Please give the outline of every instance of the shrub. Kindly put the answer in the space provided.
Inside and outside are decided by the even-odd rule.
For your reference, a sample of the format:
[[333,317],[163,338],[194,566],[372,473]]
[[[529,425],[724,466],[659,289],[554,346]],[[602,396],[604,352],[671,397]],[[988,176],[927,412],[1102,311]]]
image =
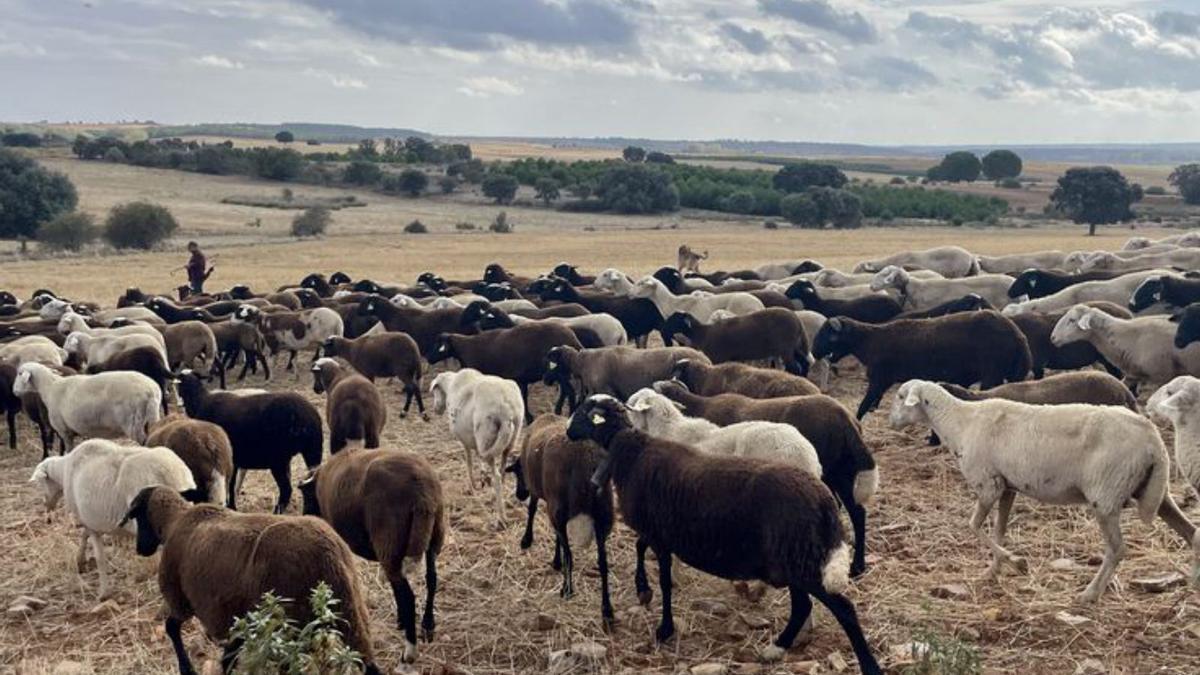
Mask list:
[[822,224],[819,209],[811,196],[805,193],[789,194],[781,200],[780,207],[781,215],[794,225],[802,227],[818,227]]
[[404,227],[404,232],[410,234],[424,234],[429,232],[428,228],[419,220],[414,220]]
[[293,133],[287,130],[283,130],[275,134],[274,138],[278,142],[286,144],[294,142],[295,138]]
[[623,150],[622,155],[626,162],[633,163],[640,163],[646,160],[647,154],[643,148],[636,146],[628,146]]
[[78,212],[62,214],[40,226],[37,232],[37,239],[43,247],[53,250],[62,250],[77,251],[96,240],[99,235],[99,229],[94,219],[90,214]]
[[178,223],[166,207],[145,201],[137,201],[114,206],[106,219],[103,234],[104,239],[114,247],[119,249],[130,248],[148,250],[165,240],[178,229]]
[[777,222],[773,220],[768,220],[763,222],[764,229],[771,230],[777,230],[779,226]]
[[971,152],[963,151],[948,153],[943,159],[940,164],[929,169],[927,175],[929,179],[953,182],[973,182],[978,179],[982,171],[982,164],[978,157]]
[[777,190],[790,193],[802,192],[813,186],[824,187],[841,188],[848,182],[845,174],[840,170],[832,165],[809,162],[799,162],[785,165],[776,173],[772,180],[773,187]]
[[458,181],[453,177],[447,175],[442,177],[439,181],[439,187],[443,195],[444,194],[451,194],[458,188]]
[[373,162],[361,161],[356,161],[350,163],[345,169],[342,176],[343,181],[350,184],[362,186],[370,186],[379,183],[383,176],[383,172],[377,164]]
[[417,169],[407,169],[399,175],[399,184],[402,191],[413,197],[418,197],[424,192],[428,185],[429,179],[426,173]]
[[71,182],[65,175],[47,170],[31,159],[13,150],[0,149],[0,238],[34,237],[39,225],[75,208],[78,200],[76,190]]
[[1006,189],[1022,189],[1022,184],[1018,179],[1009,177],[1011,178],[1004,178],[996,181],[995,186]]
[[662,152],[654,151],[650,151],[645,158],[645,162],[649,163],[664,164],[674,164],[675,162],[674,158],[670,155]]
[[895,176],[889,182],[889,184],[894,185],[905,185],[907,181],[903,177]]
[[477,229],[475,224],[468,222],[463,221],[455,224],[455,229],[459,231],[473,231]]
[[295,237],[305,237],[322,235],[331,223],[332,219],[330,210],[324,207],[310,207],[294,218],[291,227],[291,235]]
[[735,213],[753,213],[755,206],[755,198],[754,193],[744,190],[732,193],[724,199],[724,211]]
[[982,660],[977,648],[973,645],[952,636],[946,636],[930,631],[922,630],[914,634],[910,656],[913,662],[901,670],[902,675],[977,675],[983,672]]
[[255,171],[258,176],[269,179],[282,181],[293,180],[300,175],[304,168],[305,160],[297,151],[285,148],[256,148],[253,155]]
[[1169,182],[1178,189],[1185,202],[1189,204],[1200,204],[1200,164],[1193,163],[1179,166],[1169,175]]
[[344,623],[336,612],[337,600],[326,582],[321,581],[313,588],[309,600],[313,618],[305,627],[299,627],[288,617],[285,605],[291,601],[269,592],[265,593],[257,605],[243,616],[236,619],[230,630],[230,638],[242,645],[237,653],[232,672],[242,675],[252,673],[325,673],[343,675],[362,671],[362,656],[345,644],[339,626]]
[[536,197],[543,201],[544,205],[548,206],[554,201],[560,198],[561,194],[558,180],[548,177],[542,177],[537,180],[535,187]]
[[643,165],[628,164],[611,168],[601,177],[596,193],[606,209],[631,214],[657,213],[678,210],[680,201],[680,196],[669,174]]
[[518,182],[514,177],[499,173],[491,173],[482,179],[481,191],[484,195],[495,200],[499,204],[506,204],[512,201],[518,191]]
[[981,167],[984,177],[994,181],[1009,178],[1017,178],[1023,170],[1023,163],[1020,157],[1011,151],[1002,149],[989,152],[982,158]]
[[42,137],[36,134],[27,132],[9,132],[0,136],[0,145],[11,147],[24,147],[33,148],[42,146]]
[[1165,188],[1161,186],[1149,186],[1144,191],[1146,195],[1162,196],[1168,194]]
[[126,156],[119,147],[110,147],[105,153],[103,157],[104,161],[112,163],[125,163],[127,160]]
[[501,211],[489,226],[489,231],[497,233],[511,233],[516,228],[513,224],[509,222],[505,211]]

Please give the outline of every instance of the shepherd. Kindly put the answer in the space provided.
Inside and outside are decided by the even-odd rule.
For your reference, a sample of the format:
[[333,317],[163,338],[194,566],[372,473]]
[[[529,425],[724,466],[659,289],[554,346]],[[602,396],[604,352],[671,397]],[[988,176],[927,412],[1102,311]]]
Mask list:
[[174,268],[177,270],[182,268],[186,270],[191,294],[202,294],[204,283],[215,270],[215,266],[208,266],[207,259],[196,241],[190,241],[186,246],[191,255],[188,262],[180,268]]

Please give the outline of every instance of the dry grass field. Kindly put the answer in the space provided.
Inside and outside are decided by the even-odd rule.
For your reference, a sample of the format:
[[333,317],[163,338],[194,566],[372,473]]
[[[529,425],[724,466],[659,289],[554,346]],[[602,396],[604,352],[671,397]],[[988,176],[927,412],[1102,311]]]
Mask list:
[[[1069,674],[1099,661],[1103,672],[1195,675],[1200,661],[1200,595],[1186,588],[1153,595],[1134,589],[1131,580],[1187,569],[1188,553],[1165,527],[1124,519],[1129,554],[1117,572],[1121,585],[1091,607],[1073,603],[1094,572],[1102,542],[1093,520],[1080,509],[1040,507],[1019,498],[1010,530],[1011,549],[1031,562],[1027,576],[1005,572],[999,581],[984,579],[988,554],[967,527],[973,503],[948,452],[927,446],[922,433],[890,431],[885,424],[891,397],[866,420],[864,433],[881,469],[881,490],[868,515],[870,568],[851,591],[869,639],[889,672],[904,672],[903,644],[933,638],[972,646],[987,673]],[[309,271],[345,270],[355,277],[409,281],[428,268],[452,277],[478,275],[486,263],[499,260],[516,273],[536,273],[567,259],[590,271],[611,265],[638,274],[673,261],[675,248],[684,242],[713,254],[705,268],[740,268],[773,259],[809,257],[837,266],[897,250],[952,242],[989,254],[1041,249],[1116,248],[1132,232],[1114,228],[1089,239],[1079,227],[987,230],[938,228],[870,229],[847,232],[764,230],[758,221],[721,220],[696,214],[640,218],[567,214],[535,208],[508,208],[516,234],[455,233],[454,222],[488,223],[499,209],[475,197],[412,200],[365,195],[370,206],[337,212],[333,229],[326,239],[294,242],[284,234],[293,213],[218,204],[224,195],[278,191],[277,185],[60,159],[47,162],[71,175],[81,190],[82,208],[100,214],[113,203],[145,197],[171,206],[188,236],[199,237],[218,259],[214,288],[244,281],[261,290],[295,282]],[[786,593],[772,591],[757,605],[737,596],[727,583],[677,565],[675,602],[678,637],[662,647],[652,642],[659,607],[640,608],[632,588],[633,539],[619,523],[609,544],[616,630],[602,631],[593,551],[577,552],[577,596],[566,602],[558,597],[560,578],[549,566],[553,539],[542,515],[532,550],[518,548],[524,507],[511,497],[506,501],[508,528],[498,533],[489,526],[491,510],[484,493],[468,494],[462,453],[441,419],[400,418],[401,390],[390,382],[382,385],[390,414],[384,446],[423,455],[433,463],[445,485],[451,535],[441,558],[436,640],[420,646],[418,673],[543,673],[548,652],[591,640],[606,648],[605,672],[676,673],[709,661],[728,665],[734,673],[832,673],[852,653],[829,613],[818,608],[812,643],[794,648],[780,665],[758,665],[754,654],[774,637],[787,617]],[[43,598],[49,605],[31,614],[0,616],[0,673],[48,673],[64,660],[81,664],[80,672],[129,674],[172,671],[175,663],[159,617],[160,600],[154,576],[156,560],[137,558],[129,541],[112,545],[114,598],[98,603],[94,568],[80,575],[73,569],[78,531],[62,510],[46,516],[40,497],[26,482],[41,453],[27,420],[21,419],[18,449],[0,451],[0,540],[3,544],[0,600],[6,608],[20,594]],[[165,292],[182,280],[167,273],[185,257],[173,250],[135,255],[0,262],[0,287],[23,295],[42,285],[74,297],[110,304],[127,285]],[[381,665],[399,669],[400,639],[391,592],[376,564],[359,561],[359,575],[368,594],[374,640]],[[241,504],[245,510],[268,511],[276,490],[267,472],[251,472]],[[860,368],[844,364],[829,393],[853,408],[866,387]],[[306,371],[297,379],[280,368],[268,387],[300,390],[324,412]],[[192,622],[184,640],[199,665],[220,655]],[[399,228],[416,217],[432,227],[429,235],[402,235]],[[550,393],[538,384],[532,400],[537,413],[550,409]],[[935,587],[962,584],[966,593],[943,599]],[[232,386],[261,386],[255,376]],[[1188,516],[1200,522],[1200,511],[1192,504]],[[261,229],[242,225],[261,216]],[[1064,624],[1063,613],[1081,618]],[[1172,490],[1182,500],[1181,481]]]

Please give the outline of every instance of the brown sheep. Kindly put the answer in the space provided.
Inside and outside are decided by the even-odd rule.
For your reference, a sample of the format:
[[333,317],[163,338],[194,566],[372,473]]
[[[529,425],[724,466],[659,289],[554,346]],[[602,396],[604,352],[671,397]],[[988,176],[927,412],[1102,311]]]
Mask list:
[[790,396],[807,396],[821,393],[818,387],[807,379],[781,371],[755,367],[739,363],[728,363],[717,365],[707,364],[687,358],[676,363],[671,375],[680,381],[691,391],[702,396],[712,396],[725,393],[735,393],[752,398],[763,399]]
[[738,316],[734,316],[706,325],[687,313],[676,313],[667,318],[663,326],[664,341],[669,341],[678,333],[686,338],[686,345],[701,351],[715,364],[733,361],[747,361],[765,359],[779,359],[790,374],[803,375],[807,373],[810,358],[807,340],[802,323],[794,311],[773,307]]
[[[338,611],[345,623],[342,630],[346,644],[361,655],[367,674],[381,673],[375,664],[364,591],[360,588],[351,551],[339,535],[320,518],[238,513],[211,504],[189,505],[178,492],[164,487],[150,487],[141,491],[131,504],[122,526],[133,519],[137,526],[137,553],[149,557],[162,548],[157,580],[165,603],[165,631],[176,653],[181,674],[195,673],[184,647],[181,632],[183,623],[196,616],[209,636],[219,641],[227,639],[234,620],[253,609],[267,590],[295,601],[285,604],[288,617],[304,626],[314,618],[307,599],[318,583],[325,582],[339,602]],[[240,644],[233,642],[226,644],[221,664],[227,673],[232,666]]]
[[220,426],[209,422],[173,415],[162,419],[152,425],[146,443],[147,447],[168,447],[182,459],[192,473],[199,493],[207,497],[207,501],[218,505],[226,503],[228,482],[233,478],[232,448],[228,436]]
[[213,331],[208,324],[194,319],[170,324],[162,328],[163,336],[166,344],[169,368],[174,372],[183,369],[191,369],[202,377],[210,379],[214,376],[219,376],[221,389],[226,386],[223,364],[219,357],[217,342]]
[[1126,407],[1134,412],[1138,411],[1136,398],[1125,384],[1111,375],[1098,371],[1088,371],[1061,373],[1043,379],[1008,383],[989,389],[977,391],[953,384],[941,384],[943,388],[953,396],[962,400],[975,401],[997,398],[1031,404],[1059,404],[1080,403]]
[[437,586],[436,561],[444,542],[446,526],[443,492],[436,472],[426,459],[414,454],[387,450],[366,450],[336,455],[314,470],[300,486],[306,515],[321,517],[332,525],[354,553],[366,559],[379,561],[392,587],[397,608],[398,626],[405,633],[404,662],[412,662],[416,655],[415,597],[406,576],[424,557],[426,580],[426,600],[421,626],[424,639],[431,641],[435,627],[434,602]]
[[614,514],[611,490],[607,484],[598,492],[589,480],[600,465],[603,453],[597,445],[589,441],[571,441],[566,437],[567,419],[545,413],[533,421],[526,431],[520,457],[506,469],[516,475],[516,499],[529,500],[526,527],[520,545],[526,550],[533,544],[533,524],[539,500],[545,500],[550,523],[556,535],[555,550],[552,566],[563,573],[563,584],[560,595],[568,599],[574,594],[572,546],[583,548],[595,541],[601,584],[601,612],[604,623],[611,627],[613,615],[609,592],[606,541],[614,523]]
[[344,366],[332,358],[322,357],[313,366],[314,381],[313,388],[315,394],[327,393],[326,420],[330,430],[330,453],[335,454],[345,448],[348,440],[363,440],[365,449],[379,448],[381,433],[387,419],[387,409],[376,386],[349,366]]
[[342,357],[364,377],[373,383],[376,378],[396,377],[402,384],[406,398],[401,417],[407,416],[414,397],[423,419],[428,420],[421,392],[422,360],[416,342],[408,335],[398,332],[387,332],[373,335],[366,335],[352,339],[332,335],[323,344],[325,355],[329,357]]
[[[1090,342],[1082,341],[1073,342],[1059,347],[1054,345],[1050,338],[1054,328],[1069,309],[1064,309],[1048,313],[1026,312],[1007,317],[1018,326],[1028,341],[1032,359],[1031,368],[1035,378],[1042,379],[1046,368],[1058,370],[1074,370],[1086,367],[1094,363],[1100,363],[1111,375],[1120,376],[1120,370],[1101,355]],[[1134,316],[1130,311],[1114,303],[1103,301],[1094,301],[1082,304],[1099,309],[1112,316],[1124,319],[1130,319]]]
[[238,381],[244,380],[248,371],[252,369],[256,371],[260,363],[264,368],[264,380],[270,380],[271,376],[269,363],[265,356],[267,349],[266,339],[256,325],[251,323],[226,321],[209,325],[212,331],[222,358],[222,371],[234,365],[239,354],[244,355],[245,363],[238,377]]

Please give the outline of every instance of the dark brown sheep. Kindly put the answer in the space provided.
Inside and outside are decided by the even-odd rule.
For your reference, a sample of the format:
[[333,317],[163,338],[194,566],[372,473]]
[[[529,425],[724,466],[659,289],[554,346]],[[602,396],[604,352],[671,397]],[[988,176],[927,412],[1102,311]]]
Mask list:
[[672,372],[672,377],[681,381],[690,391],[703,396],[713,396],[726,393],[735,393],[752,398],[761,399],[791,396],[807,396],[821,393],[819,388],[807,379],[778,370],[755,367],[739,363],[729,363],[714,365],[688,359],[677,362]]
[[753,420],[790,424],[814,446],[822,467],[822,480],[845,506],[855,533],[855,548],[850,574],[857,576],[865,571],[866,511],[864,506],[872,500],[879,484],[877,467],[870,450],[863,440],[861,428],[848,409],[835,399],[824,395],[755,399],[737,394],[723,394],[711,397],[703,397],[692,393],[678,381],[656,382],[655,390],[682,405],[685,415],[703,418],[722,426]]
[[164,365],[161,353],[157,348],[146,346],[141,346],[116,353],[106,361],[99,363],[91,363],[85,371],[90,374],[114,371],[127,371],[138,372],[148,377],[158,385],[162,393],[161,407],[164,415],[168,412],[169,407],[168,403],[169,395],[168,384],[173,378],[173,373]]
[[[210,504],[190,506],[179,493],[161,486],[143,489],[133,501],[122,525],[131,520],[137,524],[137,553],[149,557],[162,548],[157,580],[165,603],[165,632],[173,645],[182,675],[195,673],[182,642],[181,625],[194,616],[200,621],[207,635],[221,642],[227,639],[234,620],[254,608],[266,591],[295,601],[284,605],[289,618],[304,626],[313,619],[308,597],[319,582],[326,582],[338,602],[337,609],[344,623],[342,631],[348,646],[361,654],[367,674],[381,673],[375,665],[364,591],[360,588],[351,551],[334,530],[319,518],[238,513]],[[221,665],[227,673],[232,667],[240,644],[231,641],[225,647]]]
[[827,317],[843,316],[868,323],[882,323],[893,319],[901,312],[902,304],[890,296],[882,294],[870,294],[848,300],[822,299],[818,290],[810,281],[801,280],[793,283],[787,290],[786,297],[799,301],[805,309],[817,312]]
[[8,443],[10,449],[17,449],[16,414],[22,410],[22,399],[13,393],[13,385],[16,379],[16,367],[6,363],[0,363],[0,407],[5,413],[8,431]]
[[668,347],[641,349],[625,346],[592,349],[579,349],[564,347],[552,349],[547,355],[543,382],[548,385],[557,383],[560,388],[560,395],[554,410],[560,414],[563,402],[569,402],[572,413],[578,403],[573,381],[578,380],[584,396],[599,393],[606,393],[624,400],[640,389],[651,386],[656,381],[670,378],[676,363],[687,360],[709,364],[708,356],[690,347]]
[[381,296],[372,296],[361,303],[357,311],[361,314],[376,316],[387,331],[406,333],[415,341],[421,354],[428,354],[435,344],[441,334],[461,332],[461,317],[463,308],[451,308],[428,310],[397,307]]
[[344,365],[331,358],[325,357],[317,361],[312,368],[314,379],[313,391],[318,394],[327,393],[326,421],[330,431],[330,453],[336,454],[345,448],[348,440],[363,440],[365,449],[379,448],[381,434],[387,418],[387,409],[377,388],[369,379],[356,372],[352,367]]
[[396,378],[401,382],[406,398],[401,417],[406,416],[414,399],[422,416],[427,419],[421,391],[422,362],[417,343],[405,333],[385,332],[351,339],[334,336],[327,339],[323,345],[326,356],[343,358],[361,375],[373,383],[376,378]]
[[366,450],[339,454],[315,469],[301,485],[305,515],[318,516],[329,522],[357,556],[380,563],[392,587],[397,608],[398,626],[406,635],[402,659],[411,663],[416,657],[415,597],[407,578],[410,569],[425,558],[426,600],[421,626],[424,639],[431,641],[435,627],[434,602],[437,586],[436,560],[443,546],[446,528],[444,499],[437,473],[427,460],[414,454],[389,450]]
[[191,471],[199,493],[207,497],[206,501],[223,505],[228,493],[227,485],[233,478],[232,448],[228,437],[222,428],[209,422],[177,416],[169,416],[161,419],[150,427],[150,433],[145,444],[149,447],[167,446],[181,458]]
[[814,340],[813,352],[816,358],[828,358],[834,363],[848,355],[854,355],[867,369],[868,388],[856,412],[859,419],[876,406],[891,386],[912,379],[946,381],[966,386],[979,382],[987,389],[1008,381],[1022,381],[1030,370],[1031,358],[1027,340],[1014,323],[993,310],[985,310],[929,319],[902,320],[874,325],[838,316],[827,321]]
[[613,612],[609,592],[606,542],[614,521],[614,514],[611,489],[606,485],[598,492],[589,480],[600,465],[603,453],[595,443],[588,441],[572,441],[566,437],[567,420],[552,414],[542,414],[525,431],[521,455],[506,469],[516,476],[516,496],[518,500],[529,499],[525,532],[519,545],[526,550],[533,544],[533,524],[539,500],[545,500],[550,523],[556,535],[555,550],[552,567],[563,574],[562,598],[573,596],[573,547],[583,548],[595,541],[601,584],[601,613],[604,624],[612,626]]
[[[1030,312],[1021,313],[1008,317],[1021,329],[1029,343],[1032,359],[1031,368],[1036,379],[1043,378],[1045,369],[1064,370],[1077,370],[1099,362],[1113,376],[1121,376],[1120,370],[1103,356],[1090,342],[1080,341],[1067,344],[1060,347],[1053,344],[1050,338],[1055,327],[1070,308],[1048,313]],[[1134,316],[1130,311],[1114,303],[1103,301],[1092,301],[1083,304],[1100,310],[1112,316],[1123,319],[1130,319]]]
[[637,533],[638,565],[634,581],[640,597],[649,598],[650,592],[644,568],[645,551],[652,548],[658,561],[663,612],[655,637],[662,642],[674,635],[672,557],[709,574],[736,581],[758,580],[775,587],[789,588],[792,610],[786,627],[762,655],[765,660],[779,660],[811,615],[811,597],[815,597],[835,616],[849,639],[864,675],[882,675],[864,636],[853,603],[843,595],[849,585],[849,553],[833,496],[821,482],[799,467],[749,458],[707,454],[688,446],[653,438],[631,427],[624,404],[606,395],[589,397],[572,416],[566,435],[572,440],[593,440],[604,448],[601,463],[591,481],[599,487],[612,477],[624,522]]
[[663,326],[664,340],[681,334],[686,340],[685,345],[700,350],[715,364],[733,361],[748,361],[764,359],[778,359],[789,373],[803,375],[807,373],[810,357],[807,339],[800,319],[793,310],[774,307],[705,324],[688,314],[678,312],[668,317]]
[[1092,370],[1056,374],[1043,379],[1008,383],[989,389],[976,391],[955,384],[945,383],[941,385],[950,394],[962,400],[975,401],[997,398],[1031,404],[1063,404],[1080,403],[1098,405],[1121,406],[1137,412],[1137,400],[1127,386],[1110,374]]

